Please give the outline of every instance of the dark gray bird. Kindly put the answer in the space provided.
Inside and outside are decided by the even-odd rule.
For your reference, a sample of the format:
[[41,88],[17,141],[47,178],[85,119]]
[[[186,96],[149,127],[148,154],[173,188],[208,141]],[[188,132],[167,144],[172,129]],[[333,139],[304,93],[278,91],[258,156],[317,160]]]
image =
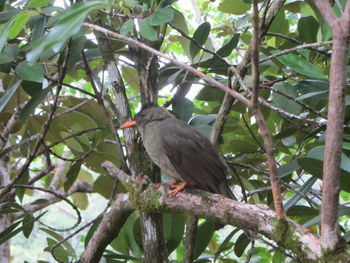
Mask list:
[[140,112],[136,114],[134,120],[125,123],[119,128],[129,128],[137,125],[141,135],[145,149],[154,163],[158,165],[169,177],[177,182],[184,182],[172,191],[174,195],[187,186],[207,191],[213,193],[221,194],[226,197],[230,198],[234,198],[227,181],[227,169],[226,165],[211,142],[203,135],[186,123],[173,117],[166,109],[153,105],[146,105]]

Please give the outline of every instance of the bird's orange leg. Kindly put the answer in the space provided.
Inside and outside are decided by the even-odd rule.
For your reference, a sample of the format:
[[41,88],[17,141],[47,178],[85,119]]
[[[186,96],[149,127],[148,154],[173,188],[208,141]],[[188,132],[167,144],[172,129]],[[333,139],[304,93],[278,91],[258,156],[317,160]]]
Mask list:
[[175,184],[174,186],[174,190],[171,191],[170,194],[175,196],[176,194],[185,188],[189,185],[188,182],[184,181],[186,182],[181,183],[181,184],[176,186]]
[[179,181],[174,181],[170,183],[169,182],[169,187],[173,189],[177,188],[177,186],[179,183]]

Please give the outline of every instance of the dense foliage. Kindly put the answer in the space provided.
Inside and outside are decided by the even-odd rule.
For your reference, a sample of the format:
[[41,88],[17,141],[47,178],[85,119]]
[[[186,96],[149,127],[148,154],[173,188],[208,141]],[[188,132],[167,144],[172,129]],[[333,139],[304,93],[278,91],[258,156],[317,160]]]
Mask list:
[[[150,0],[65,2],[32,0],[27,1],[0,1],[0,155],[0,184],[31,185],[35,188],[17,186],[0,206],[1,220],[8,216],[8,226],[0,234],[0,244],[11,239],[13,262],[29,261],[34,255],[25,256],[25,248],[32,242],[41,262],[52,262],[50,247],[99,215],[115,194],[126,191],[102,170],[101,164],[107,159],[121,168],[127,140],[122,132],[112,130],[127,118],[118,94],[124,90],[114,88],[115,80],[123,84],[132,116],[148,98],[144,90],[156,90],[159,105],[166,104],[176,117],[182,119],[209,137],[211,132],[218,134],[217,139],[212,138],[232,170],[230,181],[239,200],[253,204],[265,204],[273,208],[264,144],[252,112],[241,102],[233,99],[224,114],[227,95],[181,67],[163,58],[157,59],[146,52],[135,52],[135,46],[109,36],[107,48],[103,44],[103,33],[91,29],[84,23],[95,24],[153,47],[163,53],[195,68],[249,98],[251,94],[250,45],[252,34],[252,5],[250,0],[191,1]],[[273,138],[286,213],[292,219],[319,234],[321,184],[329,83],[331,32],[312,1],[298,1],[290,0],[276,9],[274,18],[261,29],[260,62],[260,97],[261,109]],[[250,235],[237,228],[229,227],[214,233],[214,223],[200,219],[195,246],[195,262],[208,262],[215,258],[220,262],[293,262],[293,255],[259,235]],[[128,219],[119,234],[104,253],[105,262],[139,262],[143,254],[139,212],[134,212]],[[343,141],[341,188],[340,222],[345,241],[349,240],[350,160],[350,133],[346,127]],[[166,213],[163,219],[165,241],[170,258],[175,262],[181,262],[184,254],[183,236],[185,231],[185,215]],[[56,248],[56,257],[64,262],[78,260],[99,222],[99,218],[92,224]],[[261,25],[269,21],[274,1],[259,1]],[[106,51],[113,55],[122,79],[112,75],[108,67]],[[82,221],[62,201],[64,197],[77,210],[82,210]],[[335,1],[333,8],[339,15],[346,1]],[[37,243],[34,237],[46,237],[46,243]],[[349,95],[346,95],[346,106],[350,104]],[[153,81],[155,87],[146,86]],[[73,218],[81,225],[76,227]],[[347,106],[346,120],[349,115]]]

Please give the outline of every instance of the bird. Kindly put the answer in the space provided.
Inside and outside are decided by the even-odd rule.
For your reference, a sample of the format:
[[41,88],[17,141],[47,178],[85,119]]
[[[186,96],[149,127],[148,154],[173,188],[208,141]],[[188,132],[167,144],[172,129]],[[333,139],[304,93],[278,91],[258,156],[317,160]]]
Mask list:
[[229,186],[227,176],[227,167],[225,162],[209,139],[200,133],[184,121],[177,119],[164,108],[153,104],[145,104],[132,120],[126,122],[119,127],[123,129],[137,126],[141,136],[144,147],[153,162],[174,181],[171,185],[173,189],[170,193],[175,195],[186,187],[199,189],[216,194],[220,194],[228,198],[235,199]]

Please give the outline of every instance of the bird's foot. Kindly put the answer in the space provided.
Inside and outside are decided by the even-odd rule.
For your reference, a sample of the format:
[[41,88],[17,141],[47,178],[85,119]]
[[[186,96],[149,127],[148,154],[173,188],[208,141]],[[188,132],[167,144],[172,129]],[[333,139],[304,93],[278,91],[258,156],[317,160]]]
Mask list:
[[178,181],[174,181],[170,183],[169,182],[169,186],[171,189],[175,189],[180,182]]
[[155,186],[156,189],[159,189],[162,185],[162,183],[157,183]]
[[170,194],[174,196],[179,192],[181,191],[188,186],[188,182],[184,182],[179,185],[173,184],[172,188],[173,188],[175,189],[170,192]]

